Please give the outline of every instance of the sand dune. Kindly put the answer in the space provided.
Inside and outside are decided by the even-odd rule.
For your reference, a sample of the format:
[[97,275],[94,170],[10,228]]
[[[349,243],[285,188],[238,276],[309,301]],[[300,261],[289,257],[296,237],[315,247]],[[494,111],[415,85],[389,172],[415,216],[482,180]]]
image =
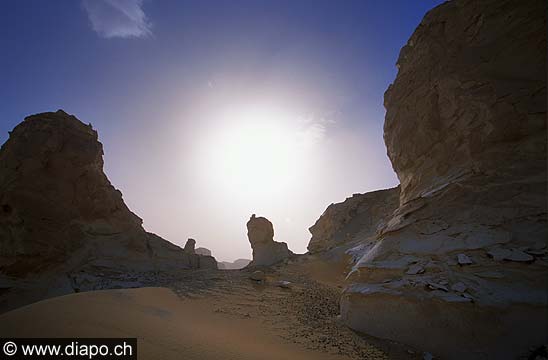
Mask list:
[[301,348],[297,345],[286,342],[266,328],[256,319],[236,319],[223,314],[214,312],[215,302],[210,299],[192,300],[182,300],[167,288],[141,288],[137,289],[111,290],[73,294],[42,301],[2,315],[0,319],[0,337],[137,337],[139,359],[239,359],[349,359],[343,356],[329,355]]

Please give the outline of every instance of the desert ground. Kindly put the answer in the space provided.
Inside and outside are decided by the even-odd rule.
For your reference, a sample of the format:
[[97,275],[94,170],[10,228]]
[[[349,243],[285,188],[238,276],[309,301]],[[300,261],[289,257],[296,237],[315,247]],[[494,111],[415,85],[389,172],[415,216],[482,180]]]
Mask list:
[[47,334],[54,337],[138,337],[138,354],[140,359],[180,359],[183,353],[186,359],[420,359],[423,355],[409,347],[359,334],[347,328],[338,320],[339,310],[338,299],[343,288],[339,283],[343,274],[337,266],[327,267],[322,263],[307,258],[307,261],[264,269],[265,279],[261,281],[251,280],[254,269],[234,270],[207,270],[182,271],[158,287],[106,290],[72,294],[41,301],[1,315],[0,337],[38,337]]

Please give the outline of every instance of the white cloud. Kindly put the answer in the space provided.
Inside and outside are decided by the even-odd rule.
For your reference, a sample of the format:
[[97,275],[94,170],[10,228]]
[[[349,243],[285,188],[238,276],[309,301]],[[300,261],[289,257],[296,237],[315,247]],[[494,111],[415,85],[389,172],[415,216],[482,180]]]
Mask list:
[[331,116],[318,116],[312,113],[306,116],[299,119],[301,125],[300,129],[297,133],[298,142],[307,146],[311,146],[319,143],[326,139],[328,130],[330,127],[336,124],[336,120]]
[[82,4],[87,13],[93,29],[99,36],[106,38],[116,38],[144,37],[152,35],[151,24],[148,19],[142,8],[143,0],[83,0]]
[[317,123],[312,123],[297,134],[300,139],[300,141],[308,145],[315,144],[321,142],[325,138],[327,129],[325,125]]

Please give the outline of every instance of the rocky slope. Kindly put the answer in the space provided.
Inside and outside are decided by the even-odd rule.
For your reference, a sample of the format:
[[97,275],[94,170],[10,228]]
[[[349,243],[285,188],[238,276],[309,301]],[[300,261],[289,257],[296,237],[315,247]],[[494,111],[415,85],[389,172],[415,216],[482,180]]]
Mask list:
[[[108,288],[108,277],[125,276],[130,273],[185,268],[189,269],[199,267],[201,263],[208,267],[217,267],[212,258],[186,253],[182,249],[155,235],[146,232],[141,226],[142,220],[128,209],[123,201],[121,192],[112,186],[103,171],[102,145],[98,140],[97,132],[74,117],[60,110],[54,113],[46,113],[29,116],[10,133],[9,139],[0,149],[0,285],[3,295],[0,304],[12,295],[11,306],[17,305],[22,292],[34,290],[33,300],[63,293],[92,289],[100,282]],[[123,286],[123,281],[116,280],[116,287]]]
[[355,194],[343,202],[330,205],[312,227],[308,228],[312,235],[308,248],[310,253],[324,252],[333,248],[344,244],[353,243],[375,235],[378,228],[382,226],[392,213],[399,205],[399,187],[376,191],[364,194]]
[[272,223],[267,219],[263,217],[257,217],[253,214],[247,224],[248,234],[248,238],[252,248],[253,261],[249,264],[255,266],[269,266],[289,258],[294,255],[288,248],[286,242],[278,242],[274,241],[274,232]]
[[[373,222],[355,233],[377,234],[374,239],[364,239],[348,252],[355,262],[341,301],[341,318],[352,328],[375,336],[400,341],[451,359],[513,359],[548,340],[548,306],[548,255],[546,144],[546,7],[543,1],[453,1],[442,4],[428,13],[400,53],[397,78],[385,94],[386,117],[384,135],[389,157],[401,182],[400,205],[378,230]],[[309,248],[322,250],[342,240],[336,229],[346,227],[348,216],[332,216],[337,224],[323,226],[326,239],[314,238]],[[350,210],[352,200],[346,200]]]

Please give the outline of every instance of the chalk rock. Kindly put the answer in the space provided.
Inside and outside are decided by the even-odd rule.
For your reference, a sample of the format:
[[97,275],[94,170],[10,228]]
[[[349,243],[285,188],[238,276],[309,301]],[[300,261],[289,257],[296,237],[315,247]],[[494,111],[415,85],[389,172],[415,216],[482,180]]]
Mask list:
[[195,239],[189,238],[185,244],[184,249],[185,252],[189,254],[195,254],[195,249],[196,241]]
[[238,259],[232,262],[222,261],[218,263],[220,269],[240,269],[244,268],[251,263],[251,260],[247,259]]
[[389,218],[392,213],[399,205],[399,187],[389,189],[381,190],[363,194],[355,194],[343,202],[329,205],[321,216],[314,225],[309,228],[312,237],[308,245],[308,250],[312,253],[329,250],[331,248],[352,241],[357,238],[365,238],[375,235],[377,228]]
[[284,260],[293,255],[293,254],[288,248],[286,242],[278,242],[274,241],[274,232],[272,223],[267,219],[263,217],[257,217],[253,214],[247,224],[248,234],[248,238],[253,251],[253,259],[250,265],[258,265],[269,266]]
[[291,289],[292,287],[292,283],[289,281],[281,280],[275,283],[279,287],[287,289]]
[[[341,299],[341,318],[352,329],[426,349],[447,359],[515,359],[530,347],[541,344],[548,338],[548,328],[537,319],[548,319],[548,303],[545,280],[548,274],[541,258],[535,259],[524,251],[548,240],[547,208],[546,55],[546,5],[544,1],[495,0],[475,1],[454,0],[443,3],[427,13],[399,55],[397,77],[385,94],[384,138],[389,158],[400,181],[400,205],[380,228],[376,240],[364,239],[360,248],[359,237],[353,246],[363,250],[348,277],[348,284]],[[411,276],[415,285],[388,288],[387,284],[398,284],[409,268],[410,260],[426,264],[431,258],[444,265],[435,275],[468,284],[470,293],[455,294],[439,287],[431,272]],[[457,266],[457,253],[473,258],[474,266]],[[496,262],[482,254],[493,248],[503,248],[490,256],[506,261]],[[500,277],[474,275],[500,272]]]
[[266,276],[264,272],[259,270],[256,270],[258,271],[254,271],[250,276],[250,280],[251,279],[255,281],[264,281],[266,278]]
[[418,264],[414,264],[410,266],[406,272],[406,274],[410,275],[414,275],[424,273],[425,271],[424,267]]
[[473,263],[473,261],[467,255],[463,254],[458,254],[457,257],[457,261],[459,265],[469,265]]
[[[122,198],[122,193],[113,187],[103,171],[103,148],[96,131],[73,116],[60,111],[31,115],[14,128],[0,150],[0,272],[13,280],[9,289],[0,295],[0,311],[24,305],[28,302],[76,291],[69,280],[86,273],[88,279],[107,282],[109,277],[130,272],[160,271],[197,268],[199,263],[177,246],[143,229],[141,219],[128,209]],[[137,284],[137,280],[126,283]]]
[[465,284],[461,282],[457,282],[459,283],[456,283],[451,286],[451,290],[455,291],[456,292],[463,293],[465,292],[467,288]]
[[208,256],[212,256],[211,250],[208,249],[203,247],[200,247],[195,249],[195,253],[201,255]]

